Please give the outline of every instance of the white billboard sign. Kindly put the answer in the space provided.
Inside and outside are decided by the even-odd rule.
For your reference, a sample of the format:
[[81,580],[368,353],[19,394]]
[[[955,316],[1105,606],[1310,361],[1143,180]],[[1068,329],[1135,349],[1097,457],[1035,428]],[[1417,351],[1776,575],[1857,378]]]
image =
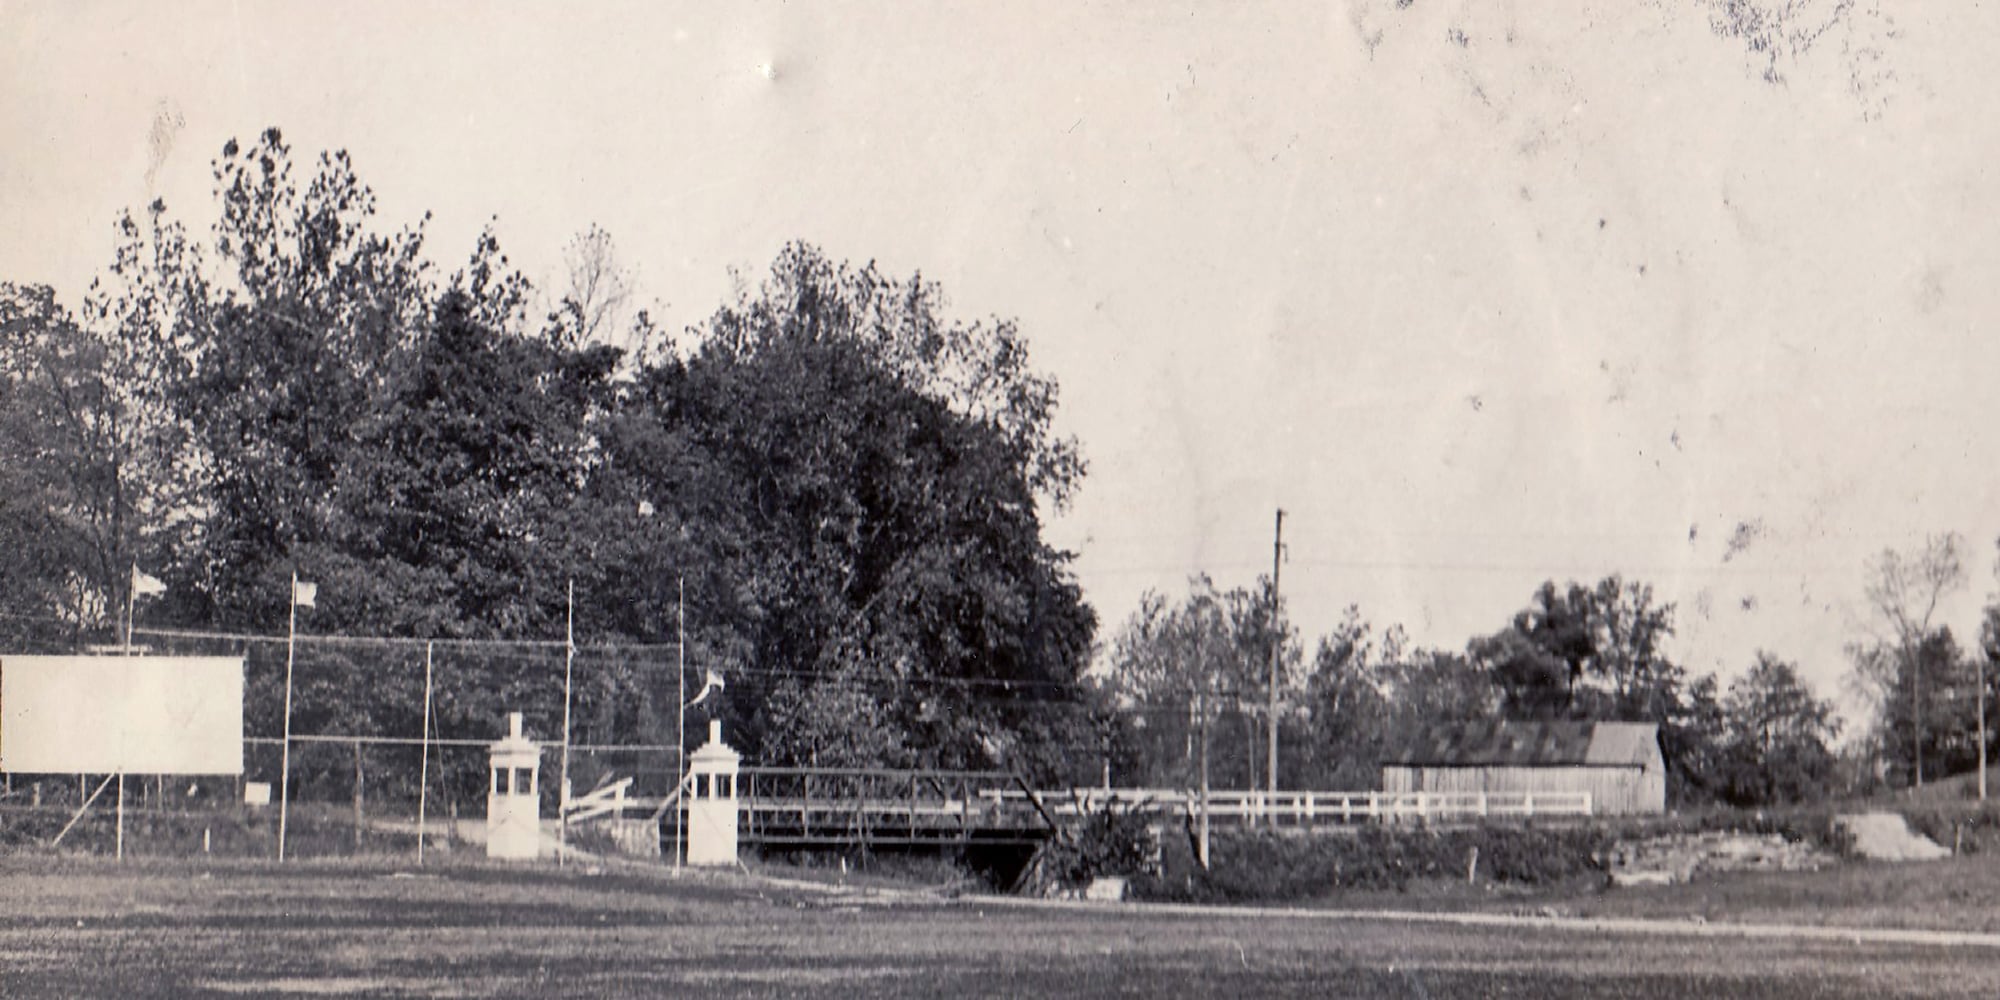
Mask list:
[[239,657],[77,656],[6,656],[0,656],[0,770],[12,773],[93,773],[235,775],[243,772],[243,713],[244,661]]

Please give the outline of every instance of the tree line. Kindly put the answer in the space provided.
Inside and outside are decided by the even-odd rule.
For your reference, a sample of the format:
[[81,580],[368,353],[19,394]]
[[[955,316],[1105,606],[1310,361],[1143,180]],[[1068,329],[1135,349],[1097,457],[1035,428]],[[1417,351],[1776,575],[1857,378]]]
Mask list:
[[1964,539],[1946,533],[1906,551],[1884,550],[1864,567],[1870,630],[1847,647],[1850,687],[1863,704],[1858,730],[1842,745],[1843,722],[1832,700],[1818,695],[1793,662],[1762,650],[1726,688],[1712,675],[1695,676],[1668,655],[1677,608],[1657,600],[1650,585],[1613,575],[1591,584],[1544,582],[1503,627],[1452,650],[1414,646],[1399,626],[1378,630],[1354,607],[1313,645],[1311,656],[1263,577],[1254,587],[1224,591],[1198,575],[1183,596],[1149,593],[1111,640],[1101,696],[1123,709],[1126,724],[1107,753],[1128,776],[1121,783],[1192,787],[1204,766],[1218,787],[1262,788],[1272,649],[1278,647],[1280,777],[1283,788],[1373,788],[1382,760],[1425,725],[1494,719],[1650,722],[1658,725],[1671,803],[1765,806],[1911,786],[1975,769],[1993,751],[1993,726],[1984,720],[2000,690],[2000,602],[1984,608],[1977,649],[1966,650],[1937,616],[1945,599],[1968,583]]
[[[292,575],[320,583],[313,631],[422,639],[517,639],[565,634],[637,649],[678,642],[683,607],[689,673],[726,676],[729,696],[708,702],[752,759],[775,764],[1013,768],[1036,780],[1191,785],[1203,759],[1217,787],[1261,787],[1270,662],[1277,647],[1280,774],[1285,787],[1370,788],[1397,741],[1425,723],[1494,718],[1650,721],[1659,724],[1674,801],[1766,804],[1963,770],[1982,755],[1978,709],[1992,692],[2000,611],[1989,609],[1973,653],[1934,620],[1940,599],[1965,584],[1963,542],[1953,535],[1870,564],[1868,593],[1880,630],[1851,648],[1853,685],[1870,707],[1854,761],[1835,757],[1840,720],[1789,661],[1764,653],[1726,688],[1671,661],[1676,609],[1641,581],[1545,582],[1503,626],[1456,649],[1422,648],[1351,609],[1309,648],[1264,581],[1226,591],[1198,576],[1183,595],[1153,594],[1103,642],[1065,553],[1043,539],[1043,516],[1066,505],[1087,471],[1077,441],[1054,431],[1058,385],[1034,368],[1015,322],[954,320],[936,283],[844,263],[799,243],[688,330],[668,333],[637,309],[608,235],[593,226],[569,246],[566,289],[535,289],[486,231],[459,268],[443,273],[427,256],[426,217],[392,226],[343,152],[300,163],[274,128],[214,160],[215,220],[197,237],[159,202],[119,219],[114,259],[75,308],[48,288],[0,282],[0,449],[0,636],[10,649],[63,650],[115,640],[137,566],[169,586],[144,612],[148,624],[265,634],[283,629]],[[358,648],[334,652],[296,707],[304,731],[413,731],[417,703],[406,665]],[[681,677],[663,656],[606,656],[576,706],[597,743],[671,741]],[[456,675],[442,725],[483,726],[549,691],[502,657]],[[277,691],[250,690],[251,727],[276,732]]]
[[1130,783],[1184,787],[1197,783],[1204,764],[1219,787],[1261,787],[1270,657],[1278,643],[1280,785],[1285,788],[1375,788],[1382,760],[1425,726],[1491,719],[1637,721],[1658,724],[1672,801],[1683,804],[1719,801],[1751,806],[1821,795],[1832,775],[1838,722],[1831,703],[1816,697],[1793,664],[1766,654],[1724,691],[1712,676],[1692,677],[1665,654],[1674,629],[1674,606],[1657,602],[1649,585],[1610,575],[1593,585],[1544,583],[1505,626],[1456,650],[1414,646],[1399,625],[1379,631],[1352,605],[1307,657],[1302,639],[1272,600],[1268,577],[1254,587],[1220,591],[1205,577],[1194,578],[1186,596],[1170,599],[1152,592],[1113,638],[1105,694],[1129,711],[1116,756]]

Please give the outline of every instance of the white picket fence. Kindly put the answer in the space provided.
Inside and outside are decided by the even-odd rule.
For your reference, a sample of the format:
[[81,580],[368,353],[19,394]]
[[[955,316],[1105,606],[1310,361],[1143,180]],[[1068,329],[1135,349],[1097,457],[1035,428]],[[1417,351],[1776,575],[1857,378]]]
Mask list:
[[[1210,790],[1205,804],[1211,820],[1291,823],[1298,825],[1368,821],[1461,821],[1485,818],[1584,817],[1592,815],[1593,805],[1590,792],[1491,792],[1473,793],[1361,791],[1357,792]],[[1184,789],[1142,788],[1075,788],[1038,791],[1037,795],[1052,812],[1072,815],[1084,812],[1141,807],[1199,815],[1201,794]],[[987,792],[986,797],[1001,800],[1026,799],[1023,791]]]

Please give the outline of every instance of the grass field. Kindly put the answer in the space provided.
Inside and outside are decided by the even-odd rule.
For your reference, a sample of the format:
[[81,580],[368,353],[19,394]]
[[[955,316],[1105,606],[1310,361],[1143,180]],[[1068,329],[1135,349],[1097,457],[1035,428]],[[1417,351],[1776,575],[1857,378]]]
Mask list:
[[951,997],[1078,996],[1641,997],[2000,996],[2000,949],[1610,933],[1540,928],[1473,928],[1317,917],[1029,907],[976,899],[946,900],[833,893],[732,875],[674,877],[652,869],[608,874],[456,864],[419,872],[385,863],[196,863],[17,856],[0,859],[0,996],[452,996]]

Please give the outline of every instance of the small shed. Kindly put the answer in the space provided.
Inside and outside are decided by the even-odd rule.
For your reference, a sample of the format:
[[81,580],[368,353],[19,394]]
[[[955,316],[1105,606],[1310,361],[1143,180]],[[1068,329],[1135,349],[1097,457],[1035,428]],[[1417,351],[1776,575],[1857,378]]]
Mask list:
[[1661,814],[1665,809],[1665,772],[1656,723],[1550,721],[1486,721],[1428,726],[1382,762],[1382,789],[1386,792],[1499,793],[1590,792],[1593,812],[1602,815]]

